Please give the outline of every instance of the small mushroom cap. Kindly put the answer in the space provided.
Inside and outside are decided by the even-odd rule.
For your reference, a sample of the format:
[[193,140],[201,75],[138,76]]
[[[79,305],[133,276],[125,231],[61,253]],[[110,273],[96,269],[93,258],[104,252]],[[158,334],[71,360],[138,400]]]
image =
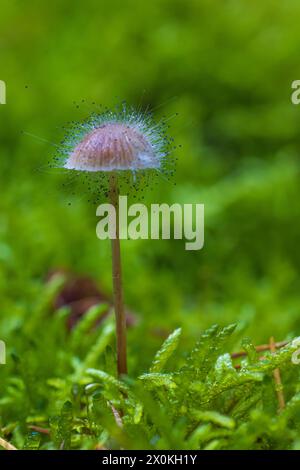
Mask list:
[[95,129],[86,135],[70,154],[64,166],[65,168],[69,169],[94,172],[101,171],[124,170],[134,170],[160,167],[160,160],[156,154],[154,149],[145,136],[137,129],[122,123],[107,123]]

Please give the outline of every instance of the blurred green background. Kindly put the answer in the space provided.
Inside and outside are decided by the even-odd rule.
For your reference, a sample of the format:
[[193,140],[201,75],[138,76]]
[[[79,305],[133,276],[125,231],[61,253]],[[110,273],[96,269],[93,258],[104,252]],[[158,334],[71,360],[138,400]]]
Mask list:
[[[138,0],[88,0],[81,2],[55,0],[51,2],[2,0],[0,10],[0,79],[7,83],[7,104],[0,107],[0,209],[0,338],[6,340],[9,351],[16,347],[17,336],[27,324],[43,290],[47,272],[61,268],[91,276],[106,294],[111,294],[110,261],[110,244],[97,240],[95,207],[88,204],[81,194],[67,196],[62,190],[60,177],[45,168],[63,134],[62,128],[68,120],[80,120],[96,109],[84,102],[78,109],[72,102],[84,100],[110,107],[124,99],[132,105],[153,109],[156,117],[179,115],[170,120],[170,134],[182,147],[176,150],[178,165],[173,184],[160,179],[152,192],[144,192],[146,202],[196,202],[205,204],[205,247],[199,252],[185,252],[184,241],[128,241],[123,243],[124,281],[126,303],[139,319],[139,324],[128,332],[132,373],[144,371],[162,340],[160,335],[182,325],[186,344],[192,342],[204,328],[216,322],[222,325],[237,321],[239,332],[251,336],[255,344],[268,341],[271,335],[280,340],[300,334],[299,263],[300,208],[299,187],[300,109],[290,103],[291,81],[299,79],[300,5],[296,0],[277,1],[157,0],[146,2]],[[34,134],[39,140],[21,132]]]

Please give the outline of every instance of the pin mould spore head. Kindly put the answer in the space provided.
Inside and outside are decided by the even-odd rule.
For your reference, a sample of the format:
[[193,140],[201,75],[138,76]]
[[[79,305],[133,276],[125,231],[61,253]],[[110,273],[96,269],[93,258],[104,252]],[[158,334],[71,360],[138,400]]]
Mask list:
[[167,137],[167,130],[168,126],[163,119],[157,124],[150,113],[138,112],[123,106],[121,110],[107,110],[98,114],[94,114],[84,122],[78,123],[71,123],[66,136],[61,145],[58,154],[55,158],[55,166],[80,172],[108,172],[112,171],[121,172],[125,171],[134,172],[152,170],[168,174],[172,171],[171,157],[172,139]]
[[161,163],[159,158],[155,153],[153,147],[146,137],[137,129],[124,123],[112,122],[103,125],[88,133],[78,145],[74,149],[66,161],[64,168],[82,171],[91,171],[95,172],[100,171],[129,170],[137,170],[151,168],[159,168]]

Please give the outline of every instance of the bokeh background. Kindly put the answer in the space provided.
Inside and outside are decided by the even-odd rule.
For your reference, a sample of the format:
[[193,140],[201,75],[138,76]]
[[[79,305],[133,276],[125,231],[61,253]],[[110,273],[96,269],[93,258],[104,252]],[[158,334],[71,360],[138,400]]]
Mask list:
[[[152,109],[156,118],[170,117],[170,134],[181,147],[176,150],[177,170],[172,182],[160,178],[152,191],[144,191],[145,202],[196,202],[205,204],[205,247],[199,252],[185,252],[184,241],[129,241],[123,243],[124,285],[127,306],[135,315],[135,326],[129,329],[130,367],[133,375],[144,371],[165,334],[178,326],[183,326],[183,349],[193,342],[204,328],[214,323],[224,325],[237,321],[239,334],[250,336],[255,344],[267,342],[272,335],[278,341],[300,334],[299,264],[300,207],[299,188],[300,109],[291,103],[291,82],[299,78],[300,6],[298,1],[254,0],[250,2],[206,0],[132,0],[38,1],[2,0],[0,10],[0,79],[7,83],[7,104],[0,107],[0,338],[6,341],[9,354],[25,355],[30,349],[30,323],[33,311],[42,310],[46,280],[50,271],[63,269],[94,280],[105,295],[111,296],[110,244],[97,240],[95,207],[79,194],[62,191],[60,175],[47,170],[47,164],[60,140],[66,121],[82,119],[95,110],[91,102],[108,107],[124,100],[133,105]],[[49,320],[48,313],[40,320],[46,337]],[[48,356],[50,372],[56,356]],[[61,337],[55,349],[64,348]],[[35,354],[45,353],[41,344]]]

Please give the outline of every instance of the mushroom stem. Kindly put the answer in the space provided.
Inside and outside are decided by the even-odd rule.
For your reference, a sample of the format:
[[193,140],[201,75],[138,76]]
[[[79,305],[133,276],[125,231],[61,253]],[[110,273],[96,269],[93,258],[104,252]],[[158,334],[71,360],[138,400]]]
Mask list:
[[127,374],[126,342],[126,320],[124,308],[122,281],[121,258],[120,248],[119,227],[119,193],[117,177],[116,173],[112,173],[110,177],[110,182],[109,195],[111,204],[115,207],[116,219],[115,238],[111,239],[112,255],[112,275],[113,281],[114,303],[116,322],[117,357],[117,368],[119,377],[124,374]]

